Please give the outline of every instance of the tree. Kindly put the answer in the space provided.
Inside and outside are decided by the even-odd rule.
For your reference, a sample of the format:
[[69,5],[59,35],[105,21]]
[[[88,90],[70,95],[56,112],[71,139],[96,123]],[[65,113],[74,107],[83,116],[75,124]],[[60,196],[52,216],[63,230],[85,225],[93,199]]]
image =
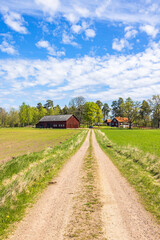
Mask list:
[[65,107],[59,112],[63,115],[68,114],[68,108],[65,104]]
[[99,100],[97,100],[96,103],[99,107],[101,109],[102,109],[103,103]]
[[152,99],[149,100],[150,104],[152,110],[153,118],[157,123],[157,128],[159,128],[160,126],[160,95],[154,95],[153,94]]
[[138,117],[139,111],[139,102],[134,102],[130,97],[126,99],[126,101],[121,104],[122,109],[124,112],[124,116],[128,118],[129,124],[129,129],[131,129],[132,124],[137,117]]
[[60,106],[58,104],[55,108],[54,106],[54,115],[59,115],[61,110]]
[[42,105],[39,109],[39,119],[37,120],[39,120],[43,117],[47,115],[47,112],[46,107],[45,109]]
[[78,97],[76,97],[71,100],[69,104],[69,112],[75,115],[78,119],[81,124],[83,118],[84,112],[84,105],[86,101],[84,97],[80,96]]
[[98,122],[102,122],[102,118],[103,118],[102,112],[98,105],[96,103],[92,102],[86,102],[84,106],[84,118],[87,123],[92,125],[93,123]]
[[20,110],[19,111],[20,123],[24,126],[27,122],[27,106],[24,101],[21,106],[19,108]]
[[1,127],[4,127],[6,124],[7,116],[7,112],[5,111],[6,110],[0,107],[0,123]]
[[104,122],[106,119],[107,117],[108,119],[108,115],[110,111],[109,105],[106,103],[104,103],[102,110],[104,118]]
[[124,113],[122,105],[124,102],[123,98],[119,98],[118,101],[113,101],[111,106],[112,108],[112,113],[113,117],[120,117],[118,116],[123,117],[124,117]]
[[152,110],[151,109],[151,105],[150,107],[149,103],[145,100],[144,99],[140,107],[140,111],[139,114],[140,112],[140,117],[144,122],[144,126],[148,125],[147,124],[147,121],[149,121],[149,115],[150,115]]
[[10,127],[12,127],[19,126],[20,122],[19,115],[18,111],[13,108],[11,108],[8,115],[8,123]]
[[44,108],[48,109],[47,110],[51,108],[53,108],[53,101],[52,100],[47,100],[45,105],[44,103]]

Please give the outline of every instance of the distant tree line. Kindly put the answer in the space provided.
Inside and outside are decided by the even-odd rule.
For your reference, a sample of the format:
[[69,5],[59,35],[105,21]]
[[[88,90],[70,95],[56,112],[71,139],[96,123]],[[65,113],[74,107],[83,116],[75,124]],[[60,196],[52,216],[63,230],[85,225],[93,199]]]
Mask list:
[[47,100],[45,104],[38,103],[36,107],[30,106],[23,102],[18,111],[12,107],[8,113],[4,108],[0,108],[0,127],[18,127],[22,126],[35,125],[43,116],[50,115],[57,115],[74,114],[79,120],[81,124],[87,124],[102,123],[105,119],[109,118],[118,117],[127,117],[131,128],[131,125],[147,127],[160,127],[160,95],[153,95],[151,99],[140,102],[134,101],[130,97],[126,99],[120,98],[117,100],[112,102],[111,107],[106,103],[102,103],[99,99],[95,102],[87,102],[84,97],[81,96],[73,98],[69,103],[69,105],[62,108],[58,105],[54,106],[53,100]]

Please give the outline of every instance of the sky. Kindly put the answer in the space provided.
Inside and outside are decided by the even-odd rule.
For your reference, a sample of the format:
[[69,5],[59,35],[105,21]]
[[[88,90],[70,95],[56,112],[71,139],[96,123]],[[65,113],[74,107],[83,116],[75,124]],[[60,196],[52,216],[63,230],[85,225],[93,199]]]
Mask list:
[[54,100],[54,105],[58,104],[62,107],[68,104],[71,99],[78,96],[83,96],[88,101],[93,101],[100,100],[109,104],[120,97],[124,98],[131,97],[133,100],[140,101],[151,98],[153,95],[160,94],[160,0],[45,0],[29,0],[25,1],[17,0],[0,0],[0,106],[9,109],[11,106],[16,108],[24,102],[32,106],[36,106],[40,101],[43,105],[48,99]]

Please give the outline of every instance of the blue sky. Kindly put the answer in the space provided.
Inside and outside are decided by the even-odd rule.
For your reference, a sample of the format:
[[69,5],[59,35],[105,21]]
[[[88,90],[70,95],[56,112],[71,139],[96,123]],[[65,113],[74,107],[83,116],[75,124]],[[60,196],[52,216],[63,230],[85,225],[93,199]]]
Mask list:
[[87,100],[94,101],[98,100],[109,103],[121,97],[125,98],[130,97],[139,101],[150,98],[153,94],[160,94],[160,0],[87,0],[29,0],[25,1],[15,0],[0,0],[0,100],[0,107],[8,108],[13,107],[17,108],[24,101],[32,106],[36,105],[39,102],[45,103],[46,99],[52,99],[55,105],[58,104],[62,107],[69,102],[71,98],[78,96],[84,96]]

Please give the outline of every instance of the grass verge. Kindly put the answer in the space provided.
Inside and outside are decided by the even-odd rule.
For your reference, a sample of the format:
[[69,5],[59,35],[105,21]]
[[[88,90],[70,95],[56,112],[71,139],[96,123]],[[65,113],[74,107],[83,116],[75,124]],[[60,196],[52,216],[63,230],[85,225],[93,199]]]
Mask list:
[[117,144],[111,142],[104,133],[97,129],[95,132],[97,140],[100,145],[102,149],[110,158],[120,171],[128,180],[134,187],[140,195],[143,203],[147,210],[151,212],[158,220],[160,223],[160,158],[144,153],[143,151],[136,148],[122,146],[118,146]]
[[0,231],[0,239],[5,239],[14,226],[13,222],[14,223],[22,219],[26,208],[31,206],[35,201],[38,196],[42,191],[47,186],[49,181],[57,174],[64,164],[69,157],[75,153],[85,140],[87,133],[86,129],[77,134],[73,137],[60,145],[53,148],[49,148],[45,150],[38,153],[34,153],[18,157],[10,161],[5,163],[0,166]]
[[90,137],[90,145],[86,155],[81,173],[81,182],[79,188],[79,190],[74,198],[75,203],[74,204],[73,212],[70,223],[68,225],[64,239],[65,240],[71,239],[78,240],[93,240],[96,239],[103,240],[107,239],[103,237],[103,233],[101,217],[101,211],[102,205],[100,197],[100,193],[98,176],[97,171],[97,162],[93,153],[92,147],[91,136]]

